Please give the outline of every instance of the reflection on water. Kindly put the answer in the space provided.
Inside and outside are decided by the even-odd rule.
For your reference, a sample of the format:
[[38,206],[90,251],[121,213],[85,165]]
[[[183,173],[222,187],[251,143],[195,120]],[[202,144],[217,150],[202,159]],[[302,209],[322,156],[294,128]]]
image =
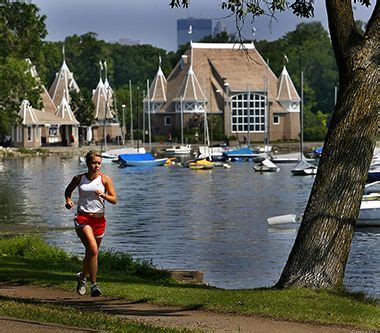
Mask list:
[[[107,205],[108,231],[103,243],[104,247],[127,252],[136,257],[151,259],[158,267],[199,270],[205,272],[205,279],[209,284],[225,288],[248,288],[270,286],[277,281],[289,254],[298,229],[292,226],[267,227],[266,219],[271,216],[301,212],[306,205],[313,177],[291,177],[291,165],[281,165],[280,173],[262,174],[253,172],[251,163],[235,163],[230,170],[219,168],[206,171],[197,171],[184,168],[170,168],[158,167],[153,169],[119,168],[113,164],[104,163],[103,170],[113,178],[119,198],[117,206]],[[64,208],[63,191],[74,175],[85,171],[85,166],[78,164],[78,158],[45,157],[35,158],[5,160],[0,169],[0,223],[21,224],[38,229],[48,228],[46,235],[48,241],[59,246],[72,253],[82,253],[82,246],[72,228],[72,213]],[[380,232],[376,229],[360,229],[355,233],[346,276],[346,285],[352,290],[364,290],[371,295],[380,296],[380,261],[377,249],[380,243]]]

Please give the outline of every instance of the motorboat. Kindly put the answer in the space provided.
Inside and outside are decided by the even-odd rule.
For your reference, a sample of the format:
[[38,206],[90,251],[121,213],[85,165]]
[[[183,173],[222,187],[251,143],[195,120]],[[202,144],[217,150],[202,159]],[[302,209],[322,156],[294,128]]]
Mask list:
[[245,148],[239,148],[231,149],[227,151],[223,152],[223,156],[228,159],[234,160],[238,159],[247,160],[253,159],[254,160],[263,160],[267,158],[268,157],[268,153],[264,152],[259,152],[258,150],[247,147],[243,147]]
[[119,158],[117,157],[121,154],[145,154],[146,152],[145,148],[141,147],[142,148],[125,147],[123,148],[114,149],[106,151],[101,154],[104,159],[110,159]]
[[359,226],[380,226],[380,181],[376,181],[366,185],[364,191],[360,208],[360,211],[357,224]]
[[191,145],[189,144],[185,144],[187,145],[178,145],[170,147],[165,149],[166,153],[170,154],[179,155],[189,155],[191,152]]
[[[380,180],[366,185],[364,191],[360,207],[359,215],[355,227],[380,227]],[[269,225],[276,225],[289,224],[300,223],[302,219],[302,215],[290,214],[282,215],[271,217],[266,220]]]
[[219,160],[223,157],[223,153],[227,151],[227,149],[225,146],[219,145],[217,146],[199,146],[198,149],[198,158],[201,159],[207,158],[211,158],[211,160]]
[[273,163],[268,159],[266,159],[259,163],[255,163],[253,167],[254,171],[261,172],[276,172],[280,170],[280,168]]
[[204,169],[202,170],[211,169],[215,167],[214,163],[209,161],[205,159],[200,159],[202,160],[197,160],[189,163],[189,165],[188,165],[190,169],[197,170]]
[[138,167],[146,167],[161,166],[166,164],[168,159],[164,158],[156,159],[152,154],[148,152],[149,153],[139,154],[120,154],[118,158],[120,167],[127,167],[131,166]]

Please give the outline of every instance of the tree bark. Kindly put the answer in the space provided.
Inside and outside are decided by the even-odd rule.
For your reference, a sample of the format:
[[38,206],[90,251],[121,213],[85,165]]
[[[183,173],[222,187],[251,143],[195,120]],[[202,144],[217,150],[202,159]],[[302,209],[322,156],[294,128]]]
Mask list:
[[338,67],[340,81],[338,98],[326,138],[316,177],[296,240],[276,288],[297,287],[336,289],[342,287],[345,269],[351,245],[355,223],[359,213],[361,199],[375,145],[378,128],[379,98],[379,59],[380,45],[379,38],[380,6],[378,0],[367,27],[365,35],[361,36],[355,29],[351,0],[326,0],[331,38]]

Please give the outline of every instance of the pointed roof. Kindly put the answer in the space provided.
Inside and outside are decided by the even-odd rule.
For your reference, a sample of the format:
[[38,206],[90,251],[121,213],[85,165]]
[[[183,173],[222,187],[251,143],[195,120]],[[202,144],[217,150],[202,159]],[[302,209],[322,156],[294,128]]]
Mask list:
[[21,117],[23,126],[24,125],[34,125],[38,123],[38,119],[34,109],[31,106],[28,100],[23,100],[20,107],[19,116]]
[[167,82],[166,78],[161,68],[161,66],[159,66],[158,70],[150,86],[149,93],[149,95],[150,101],[155,102],[166,102]]
[[41,95],[43,106],[42,111],[51,112],[49,113],[55,114],[57,110],[57,108],[50,96],[45,86],[43,84],[42,88],[42,92]]
[[278,80],[279,84],[278,86],[278,90],[277,101],[283,101],[300,102],[300,98],[289,75],[285,66],[284,66],[281,74]]
[[40,96],[42,100],[43,108],[42,106],[42,111],[45,111],[50,112],[54,114],[57,110],[57,109],[50,96],[46,88],[41,82],[40,78],[36,69],[35,65],[32,64],[31,60],[27,57],[26,61],[29,66],[29,69],[31,74],[33,78],[35,78],[38,83],[40,83],[40,86],[42,89]]
[[19,115],[22,120],[21,125],[49,125],[53,124],[64,125],[76,125],[80,124],[75,120],[75,122],[68,117],[64,118],[58,116],[50,112],[47,112],[32,108],[28,100],[23,100],[20,107]]
[[189,69],[177,93],[175,98],[172,100],[177,101],[203,101],[207,100],[203,91],[194,72],[192,65],[190,65]]
[[64,59],[61,67],[58,73],[56,73],[56,77],[54,81],[49,90],[49,93],[55,105],[58,106],[62,100],[64,96],[68,102],[70,99],[69,92],[73,90],[79,92],[79,87],[74,79],[73,74],[69,69]]
[[[93,95],[92,100],[95,106],[95,114],[94,118],[97,120],[111,119],[115,118],[111,111],[111,107],[113,104],[113,89],[109,84],[107,78],[104,84],[101,78],[100,78],[97,86],[95,90],[93,90]],[[105,118],[105,116],[107,105],[107,91],[108,93],[108,108],[107,113]]]
[[66,100],[65,96],[63,96],[60,104],[57,109],[56,115],[62,119],[66,121],[64,122],[67,124],[79,125],[79,123],[75,117],[67,100]]

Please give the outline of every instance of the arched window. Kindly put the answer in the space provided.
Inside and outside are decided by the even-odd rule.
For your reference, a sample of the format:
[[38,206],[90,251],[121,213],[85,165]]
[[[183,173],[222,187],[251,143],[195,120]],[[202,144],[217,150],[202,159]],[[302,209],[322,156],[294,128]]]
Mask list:
[[231,97],[231,128],[232,132],[248,132],[248,130],[251,132],[264,132],[265,130],[266,95],[262,94],[245,92],[235,95]]

